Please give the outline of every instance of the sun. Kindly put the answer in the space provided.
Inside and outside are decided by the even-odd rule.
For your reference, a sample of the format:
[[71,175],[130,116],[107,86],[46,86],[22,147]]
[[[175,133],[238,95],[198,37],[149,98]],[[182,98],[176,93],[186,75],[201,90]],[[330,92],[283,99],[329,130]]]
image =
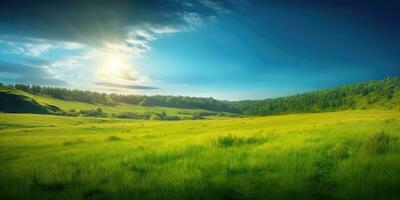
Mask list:
[[129,61],[126,56],[116,53],[112,53],[108,54],[105,54],[100,62],[99,67],[96,72],[97,74],[101,74],[102,77],[115,78],[120,78],[125,76],[127,75],[125,74],[130,72],[130,65]]
[[113,57],[108,58],[107,63],[106,65],[109,71],[112,72],[118,72],[121,68],[121,62],[117,57],[111,56]]

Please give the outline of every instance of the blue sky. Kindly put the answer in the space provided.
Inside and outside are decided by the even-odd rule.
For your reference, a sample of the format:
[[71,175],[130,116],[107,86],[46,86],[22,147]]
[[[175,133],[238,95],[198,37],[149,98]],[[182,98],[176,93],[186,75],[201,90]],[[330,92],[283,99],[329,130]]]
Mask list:
[[129,94],[155,94],[215,97],[229,100],[270,98],[368,80],[400,75],[400,30],[398,23],[400,16],[397,11],[400,5],[394,1],[334,1],[294,0],[274,1],[203,0],[195,1],[180,0],[172,1],[155,0],[145,1],[61,1],[55,2],[39,1],[26,2],[17,0],[12,3],[0,6],[0,82],[34,84]]

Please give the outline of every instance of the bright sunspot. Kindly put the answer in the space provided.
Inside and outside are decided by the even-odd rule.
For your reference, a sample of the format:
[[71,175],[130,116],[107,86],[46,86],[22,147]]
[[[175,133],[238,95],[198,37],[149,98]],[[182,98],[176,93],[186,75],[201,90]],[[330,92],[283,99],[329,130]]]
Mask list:
[[114,72],[118,72],[121,67],[121,63],[118,58],[114,57],[110,57],[107,62],[107,67],[109,71]]

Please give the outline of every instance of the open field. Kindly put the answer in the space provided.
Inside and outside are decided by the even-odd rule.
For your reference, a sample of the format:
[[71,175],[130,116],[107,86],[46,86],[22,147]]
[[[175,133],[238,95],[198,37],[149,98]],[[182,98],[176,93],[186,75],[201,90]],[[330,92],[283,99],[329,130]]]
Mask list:
[[400,115],[399,111],[389,111],[367,110],[329,113],[291,115],[268,117],[232,118],[192,121],[138,121],[113,119],[68,117],[27,114],[0,114],[0,199],[192,199],[400,199]]

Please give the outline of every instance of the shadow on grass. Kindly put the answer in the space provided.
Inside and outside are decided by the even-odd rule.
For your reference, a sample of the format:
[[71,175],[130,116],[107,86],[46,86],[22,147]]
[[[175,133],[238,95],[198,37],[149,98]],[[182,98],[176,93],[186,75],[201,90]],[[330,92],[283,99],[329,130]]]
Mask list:
[[69,146],[81,144],[86,142],[82,139],[81,138],[77,138],[79,139],[64,141],[63,144],[65,146]]
[[373,154],[382,154],[388,151],[391,138],[390,137],[390,136],[383,131],[379,131],[370,137],[363,143],[363,147],[366,152]]
[[105,193],[101,190],[97,189],[93,189],[88,191],[83,194],[83,198],[87,200],[103,200],[108,199],[105,197],[107,197]]
[[178,160],[193,156],[194,155],[206,150],[206,147],[201,145],[194,145],[190,146],[181,147],[176,149],[167,150],[163,152],[155,151],[145,152],[139,157],[132,159],[126,160],[121,162],[121,165],[128,168],[130,171],[138,173],[143,175],[150,171],[154,168],[156,168],[169,163],[178,161]]
[[112,142],[115,141],[119,141],[123,140],[119,137],[115,136],[110,136],[105,140],[108,141]]
[[31,188],[34,190],[39,190],[45,192],[63,192],[66,188],[66,184],[62,182],[60,182],[46,183],[41,181],[35,176],[32,177]]
[[216,139],[212,141],[212,143],[214,146],[221,147],[232,147],[237,146],[248,145],[261,144],[266,142],[266,138],[264,137],[243,137],[231,135],[226,135],[228,136],[223,136]]

